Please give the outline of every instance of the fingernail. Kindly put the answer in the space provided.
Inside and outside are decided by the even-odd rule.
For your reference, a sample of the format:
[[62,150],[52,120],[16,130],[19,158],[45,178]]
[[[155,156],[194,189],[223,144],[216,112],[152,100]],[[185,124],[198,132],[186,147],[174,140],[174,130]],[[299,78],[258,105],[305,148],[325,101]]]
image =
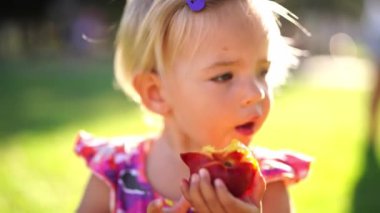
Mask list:
[[208,178],[208,171],[205,169],[203,168],[199,170],[199,175],[203,178]]
[[215,178],[214,185],[219,188],[223,188],[224,186],[224,184],[222,180],[218,178],[216,180]]
[[197,174],[193,174],[191,177],[191,183],[194,184],[198,182],[199,180],[199,176]]
[[158,199],[154,201],[154,205],[157,207],[161,207],[163,204],[163,200],[162,199]]

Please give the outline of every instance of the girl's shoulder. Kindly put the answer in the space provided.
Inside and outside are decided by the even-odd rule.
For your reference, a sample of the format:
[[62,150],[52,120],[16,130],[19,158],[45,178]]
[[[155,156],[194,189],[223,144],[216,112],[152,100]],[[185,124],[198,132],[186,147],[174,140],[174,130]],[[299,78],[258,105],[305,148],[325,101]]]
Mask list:
[[271,150],[266,148],[258,147],[254,147],[252,150],[259,163],[261,171],[267,183],[279,181],[284,181],[287,185],[296,183],[306,178],[309,173],[311,163],[313,159],[309,156],[297,152],[286,150]]
[[140,169],[141,165],[145,164],[145,155],[150,144],[150,140],[143,137],[137,136],[109,137],[111,138],[101,137],[96,137],[84,131],[80,131],[77,136],[75,142],[74,150],[77,155],[85,160],[86,164],[92,172],[112,186],[117,185],[117,180],[120,175],[120,172],[127,170],[135,171]]

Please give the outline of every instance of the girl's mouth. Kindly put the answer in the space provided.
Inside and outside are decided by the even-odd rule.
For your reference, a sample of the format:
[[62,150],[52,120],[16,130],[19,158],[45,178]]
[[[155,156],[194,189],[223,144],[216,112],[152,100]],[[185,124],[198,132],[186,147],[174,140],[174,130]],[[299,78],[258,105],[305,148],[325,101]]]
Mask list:
[[247,122],[247,123],[240,125],[236,127],[235,128],[237,132],[245,136],[249,136],[253,134],[254,133],[254,129],[255,123],[253,122]]

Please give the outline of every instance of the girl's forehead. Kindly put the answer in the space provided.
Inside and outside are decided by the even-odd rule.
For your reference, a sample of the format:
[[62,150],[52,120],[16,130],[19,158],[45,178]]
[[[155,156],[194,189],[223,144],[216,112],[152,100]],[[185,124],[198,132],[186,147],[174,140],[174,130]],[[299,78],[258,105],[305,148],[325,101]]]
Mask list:
[[226,44],[239,40],[249,41],[248,45],[252,44],[266,48],[268,43],[266,30],[258,14],[250,6],[239,3],[240,1],[234,0],[236,1],[231,1],[214,10],[208,11],[208,13],[200,14],[195,15],[188,26],[188,35],[183,40],[182,52],[188,55],[195,55],[199,50],[203,50],[209,46],[218,47],[222,50],[228,50],[228,45]]
[[233,1],[225,1],[225,3],[216,8],[210,8],[209,12],[207,10],[203,13],[196,14],[192,17],[191,17],[193,24],[189,26],[192,29],[188,31],[192,34],[202,34],[205,36],[211,34],[221,28],[229,28],[237,34],[242,33],[243,28],[247,34],[247,32],[253,34],[250,36],[254,37],[259,34],[263,34],[265,30],[264,26],[259,14],[256,10],[254,6],[248,3],[248,1],[231,0]]
[[205,10],[198,13],[194,13],[186,14],[189,16],[177,16],[177,21],[174,21],[172,27],[168,40],[168,48],[174,58],[174,56],[182,55],[193,56],[201,49],[216,42],[215,37],[219,38],[219,46],[222,48],[229,48],[223,46],[223,38],[231,39],[231,36],[224,36],[220,34],[234,35],[234,39],[241,39],[242,37],[249,38],[252,43],[263,44],[267,45],[267,33],[259,15],[251,5],[248,5],[247,1],[232,0],[234,1],[227,1],[216,8],[206,8]]

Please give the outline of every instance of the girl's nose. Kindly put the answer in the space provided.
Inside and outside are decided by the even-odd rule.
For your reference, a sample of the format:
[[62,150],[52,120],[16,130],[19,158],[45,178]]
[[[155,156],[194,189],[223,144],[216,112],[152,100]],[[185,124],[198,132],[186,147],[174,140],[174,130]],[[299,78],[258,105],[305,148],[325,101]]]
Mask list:
[[244,95],[241,103],[242,107],[250,106],[250,105],[259,103],[260,102],[264,99],[266,95],[265,92],[265,85],[257,80],[253,80],[253,81],[249,83],[244,91]]

